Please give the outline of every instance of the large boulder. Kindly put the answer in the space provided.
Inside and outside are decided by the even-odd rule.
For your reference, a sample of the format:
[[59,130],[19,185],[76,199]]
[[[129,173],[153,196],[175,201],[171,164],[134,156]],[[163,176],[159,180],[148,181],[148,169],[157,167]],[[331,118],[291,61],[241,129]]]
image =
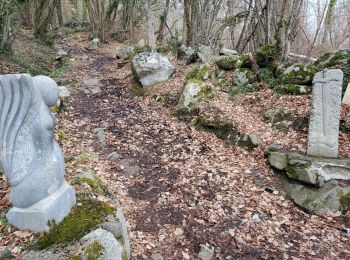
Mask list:
[[175,71],[174,67],[170,63],[168,59],[158,53],[149,53],[141,53],[135,56],[132,61],[132,70],[135,77],[142,85],[144,87],[149,87],[157,83],[164,81],[168,79],[172,76]]
[[177,106],[176,109],[179,112],[190,112],[194,109],[199,107],[197,106],[215,96],[215,92],[213,87],[209,84],[196,80],[189,80],[186,84],[183,91],[181,95]]

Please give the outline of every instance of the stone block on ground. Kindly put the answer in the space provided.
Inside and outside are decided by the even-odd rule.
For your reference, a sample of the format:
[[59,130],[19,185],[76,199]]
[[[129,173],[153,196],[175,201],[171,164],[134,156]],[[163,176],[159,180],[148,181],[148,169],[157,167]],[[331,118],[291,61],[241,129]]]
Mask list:
[[15,207],[10,210],[6,215],[7,220],[13,225],[20,229],[27,229],[31,230],[35,232],[45,232],[49,231],[48,222],[53,220],[57,223],[60,223],[69,213],[72,207],[75,205],[76,201],[75,193],[74,189],[65,182],[64,182],[59,190],[58,189],[55,193],[48,197],[27,208],[19,208]]
[[158,53],[150,53],[144,52],[146,53],[141,53],[135,56],[132,61],[132,69],[135,79],[139,81],[143,87],[149,87],[158,83],[166,80],[170,78],[174,74],[175,70],[173,66],[172,66],[167,58]]

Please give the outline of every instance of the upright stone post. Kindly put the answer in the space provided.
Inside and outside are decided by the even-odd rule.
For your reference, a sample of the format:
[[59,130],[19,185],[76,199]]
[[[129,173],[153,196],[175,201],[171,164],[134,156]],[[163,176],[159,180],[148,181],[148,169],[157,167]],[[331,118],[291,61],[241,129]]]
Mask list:
[[27,229],[37,232],[49,231],[48,221],[54,221],[58,224],[64,217],[68,215],[76,200],[74,189],[64,180],[65,166],[63,154],[59,146],[54,140],[53,132],[55,128],[55,120],[49,108],[58,102],[58,87],[55,81],[48,77],[42,76],[32,77],[26,74],[0,76],[0,165],[11,187],[10,200],[14,207],[6,215],[8,222],[20,229]]
[[338,69],[327,70],[319,72],[314,76],[312,96],[312,103],[309,128],[307,154],[311,156],[331,157],[334,158],[338,157],[338,147],[339,127],[341,103],[343,72]]

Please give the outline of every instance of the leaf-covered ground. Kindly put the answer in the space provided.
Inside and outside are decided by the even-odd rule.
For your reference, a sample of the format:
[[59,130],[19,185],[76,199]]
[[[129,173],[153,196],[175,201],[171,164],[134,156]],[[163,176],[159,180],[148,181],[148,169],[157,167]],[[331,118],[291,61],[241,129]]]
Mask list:
[[[278,142],[288,149],[305,150],[307,142],[307,129],[302,125],[308,114],[309,96],[278,96],[266,88],[254,93],[230,99],[227,93],[221,92],[209,103],[233,122],[241,133],[259,133],[262,137],[262,144],[252,152],[240,147],[233,147],[218,139],[215,135],[199,131],[173,115],[172,107],[182,88],[187,67],[175,65],[177,70],[173,78],[154,87],[143,96],[136,96],[130,64],[123,65],[112,57],[119,44],[112,42],[97,50],[88,50],[88,37],[84,32],[72,36],[66,41],[59,43],[71,56],[70,67],[62,73],[61,83],[68,85],[72,95],[65,103],[69,106],[58,117],[57,136],[67,159],[67,178],[79,192],[90,188],[75,183],[76,175],[88,169],[93,170],[102,179],[118,200],[128,221],[134,259],[148,259],[157,251],[167,259],[196,259],[200,243],[216,248],[215,259],[350,259],[350,215],[337,215],[326,217],[314,216],[299,209],[285,194],[280,175],[273,172],[266,162],[265,153],[267,145]],[[296,119],[295,128],[286,133],[278,131],[262,121],[264,111],[273,108],[289,108]],[[21,250],[21,244],[33,237],[30,233],[14,232],[15,228],[0,226],[0,251],[6,247],[17,256]],[[350,134],[340,133],[340,157],[350,157]],[[103,92],[96,94],[87,91],[84,81],[93,78],[101,79]],[[0,213],[10,206],[6,198],[8,187],[0,180]],[[94,132],[94,128],[103,128],[106,135],[106,146],[101,146]],[[115,161],[107,160],[107,155],[116,150],[120,158]],[[165,102],[156,102],[158,96],[164,96]],[[345,117],[350,111],[344,107],[342,113]]]

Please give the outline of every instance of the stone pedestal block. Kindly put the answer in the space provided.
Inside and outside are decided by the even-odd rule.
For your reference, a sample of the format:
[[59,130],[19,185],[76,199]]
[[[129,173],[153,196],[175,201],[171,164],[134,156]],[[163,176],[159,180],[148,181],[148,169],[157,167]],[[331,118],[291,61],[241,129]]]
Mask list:
[[311,156],[331,157],[334,158],[338,157],[338,145],[339,127],[342,89],[343,73],[340,69],[333,69],[331,70],[325,70],[316,74],[313,81],[312,102],[308,139],[308,147],[307,154]]
[[11,224],[22,230],[28,229],[37,232],[45,232],[49,231],[49,227],[48,223],[53,220],[57,223],[61,222],[69,213],[71,209],[76,203],[76,198],[74,189],[69,185],[65,181],[61,186],[55,193],[48,197],[27,208],[23,208],[13,207],[6,215],[6,217],[10,224]]

